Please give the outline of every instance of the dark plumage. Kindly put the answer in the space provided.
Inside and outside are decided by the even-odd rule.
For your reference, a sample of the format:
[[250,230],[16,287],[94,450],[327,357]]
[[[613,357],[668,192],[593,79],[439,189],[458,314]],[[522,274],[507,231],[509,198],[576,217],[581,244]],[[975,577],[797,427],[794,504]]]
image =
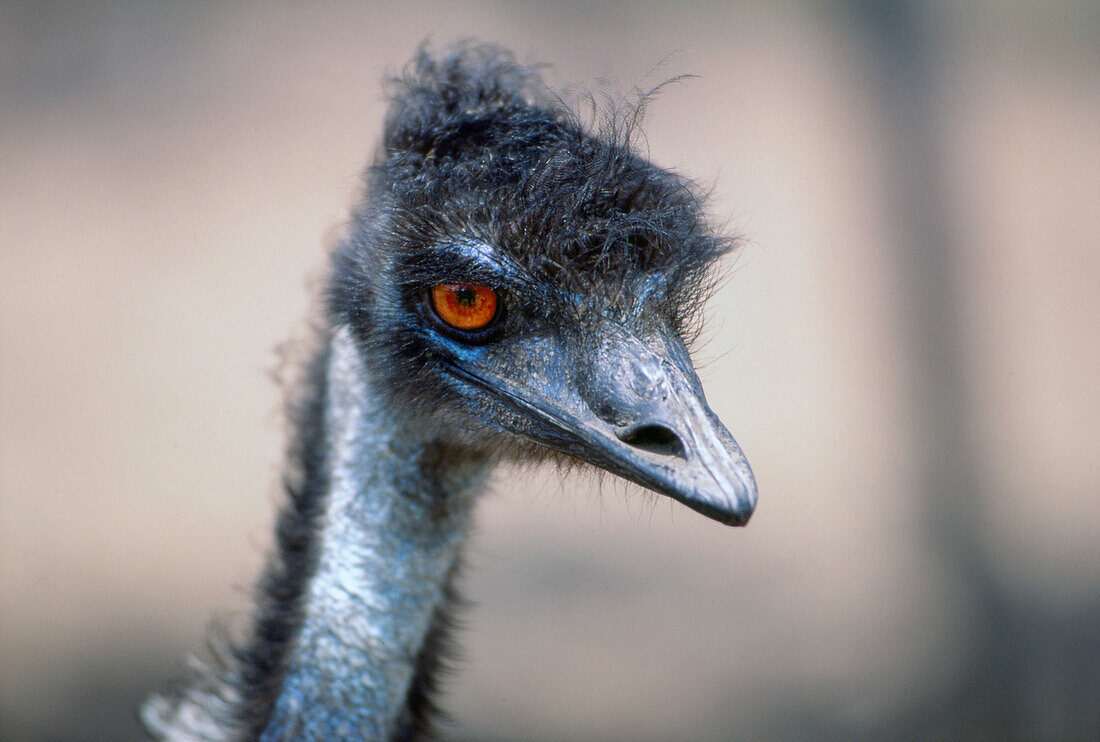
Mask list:
[[[706,406],[687,353],[712,265],[732,244],[707,227],[698,193],[683,179],[640,158],[629,146],[635,115],[611,116],[602,133],[593,135],[533,73],[496,46],[465,45],[439,58],[422,49],[393,86],[383,139],[348,236],[334,254],[318,348],[289,407],[294,435],[285,483],[289,499],[278,520],[276,550],[259,585],[255,623],[242,648],[229,652],[188,691],[151,700],[142,714],[152,732],[166,739],[422,739],[431,733],[435,688],[455,596],[452,583],[470,506],[492,464],[504,457],[578,459],[634,480],[725,523],[744,524],[755,502],[755,484],[737,445]],[[431,287],[454,285],[493,293],[493,320],[473,330],[451,326],[431,303]]]
[[[364,341],[395,348],[373,371],[389,374],[397,387],[420,388],[431,368],[420,363],[422,347],[397,346],[377,336],[393,328],[369,312],[388,309],[403,300],[396,292],[406,289],[414,295],[423,279],[454,269],[477,271],[459,259],[424,249],[456,238],[483,240],[499,248],[503,258],[525,269],[525,312],[556,324],[576,311],[575,296],[591,297],[626,315],[652,311],[688,340],[704,296],[702,281],[715,260],[730,249],[732,242],[707,229],[699,197],[689,182],[638,157],[628,148],[634,115],[611,118],[600,135],[592,136],[561,101],[545,90],[540,80],[497,47],[475,46],[438,60],[421,51],[393,86],[381,153],[367,175],[367,196],[353,221],[353,233],[336,254],[332,309],[362,331]],[[394,274],[379,274],[379,266],[393,266]]]

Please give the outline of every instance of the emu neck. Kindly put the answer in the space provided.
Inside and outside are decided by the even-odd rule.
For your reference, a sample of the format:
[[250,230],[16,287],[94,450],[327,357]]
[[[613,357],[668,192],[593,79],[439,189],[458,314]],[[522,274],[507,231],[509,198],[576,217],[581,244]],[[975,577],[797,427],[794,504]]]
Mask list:
[[327,392],[324,407],[325,442],[330,453],[325,465],[327,486],[318,527],[316,568],[302,595],[302,622],[287,654],[286,673],[261,740],[397,739],[411,736],[417,710],[409,705],[415,684],[426,682],[423,670],[433,662],[421,651],[446,607],[449,581],[468,522],[474,495],[483,486],[488,472],[486,462],[447,455],[447,446],[388,405],[367,377],[350,332],[343,327],[333,335],[326,380]]

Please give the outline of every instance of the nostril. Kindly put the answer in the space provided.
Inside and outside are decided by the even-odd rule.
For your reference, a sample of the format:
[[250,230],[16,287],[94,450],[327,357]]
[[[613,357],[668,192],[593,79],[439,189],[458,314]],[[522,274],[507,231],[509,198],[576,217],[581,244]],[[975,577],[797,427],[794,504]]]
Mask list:
[[684,453],[683,445],[678,436],[669,428],[661,425],[651,424],[646,424],[625,429],[619,432],[620,440],[635,447],[655,453],[683,457]]

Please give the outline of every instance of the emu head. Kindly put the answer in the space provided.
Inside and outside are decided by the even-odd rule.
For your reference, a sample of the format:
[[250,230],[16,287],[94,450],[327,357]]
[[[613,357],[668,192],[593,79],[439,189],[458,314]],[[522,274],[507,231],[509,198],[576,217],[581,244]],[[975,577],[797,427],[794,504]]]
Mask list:
[[395,86],[382,147],[368,175],[367,197],[355,217],[351,235],[337,252],[331,306],[335,319],[350,326],[367,363],[397,415],[419,418],[471,452],[529,457],[553,453],[592,464],[677,500],[723,524],[746,523],[757,500],[753,475],[735,440],[709,408],[686,348],[693,336],[712,265],[731,245],[707,226],[698,195],[685,180],[638,157],[629,147],[630,126],[593,136],[555,99],[545,93],[532,73],[499,49],[478,45],[436,60],[422,51]]

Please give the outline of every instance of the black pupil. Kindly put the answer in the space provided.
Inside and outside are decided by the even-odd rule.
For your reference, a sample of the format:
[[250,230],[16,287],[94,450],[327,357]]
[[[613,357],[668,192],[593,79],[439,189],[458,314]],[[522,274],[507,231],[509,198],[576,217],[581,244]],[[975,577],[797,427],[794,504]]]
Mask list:
[[472,307],[476,303],[477,293],[475,290],[468,288],[461,288],[456,293],[456,298],[458,303],[466,307]]

